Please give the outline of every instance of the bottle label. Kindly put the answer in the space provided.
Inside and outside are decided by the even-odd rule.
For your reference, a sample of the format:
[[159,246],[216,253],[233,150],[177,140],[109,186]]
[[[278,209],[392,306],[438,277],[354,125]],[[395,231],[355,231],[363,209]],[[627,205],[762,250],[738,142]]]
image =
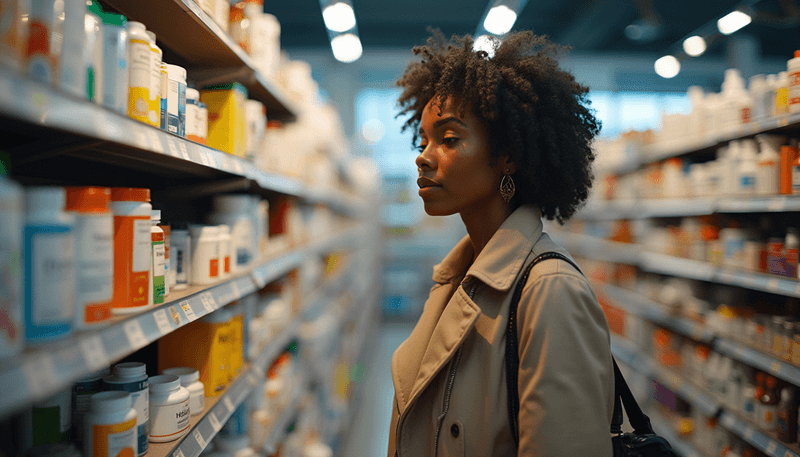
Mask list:
[[777,405],[773,405],[761,404],[759,410],[759,424],[762,429],[770,431],[774,430],[776,426],[777,418]]
[[140,121],[149,123],[148,117],[150,100],[150,82],[151,74],[150,70],[151,58],[151,53],[149,43],[143,40],[131,39],[129,42],[129,105],[128,115]]
[[[26,311],[26,335],[32,339],[44,336],[52,336],[70,331],[75,311],[74,306],[75,300],[74,237],[69,227],[44,225],[26,226],[24,233],[25,251],[29,254],[24,257],[26,276],[30,279],[25,283]],[[44,327],[56,326],[60,327],[55,332]]]
[[754,189],[756,181],[755,176],[751,175],[744,175],[740,177],[740,189],[748,191]]
[[133,456],[137,454],[136,420],[132,419],[118,424],[100,425],[91,424],[91,438],[85,444],[86,449],[84,455],[95,457],[106,457],[117,456],[122,457]]
[[148,442],[150,418],[149,415],[149,384],[147,379],[139,381],[117,383],[115,382],[106,382],[106,390],[121,391],[127,392],[131,394],[133,406],[137,414],[136,422],[137,448],[138,455],[140,456],[146,453],[149,446]]
[[111,214],[102,216],[79,216],[76,225],[76,232],[78,255],[77,274],[78,286],[76,303],[83,322],[89,324],[100,322],[111,317],[111,301],[113,294],[113,221]]
[[153,304],[160,304],[164,302],[165,288],[165,273],[166,269],[165,254],[165,246],[164,241],[156,241],[152,243],[152,267],[153,275],[152,279],[153,283]]
[[161,123],[161,100],[163,96],[161,92],[161,57],[155,47],[150,47],[150,54],[151,56],[150,71],[149,101],[148,105],[149,109],[148,116],[148,120],[150,124],[156,127],[160,127]]
[[197,394],[191,396],[190,401],[190,411],[192,415],[198,415],[204,411],[204,391],[201,391]]
[[792,165],[792,194],[796,195],[800,195],[800,165]]
[[168,120],[167,126],[169,132],[174,133],[182,137],[186,137],[186,118],[185,93],[186,85],[178,81],[170,79],[169,82],[167,106]]
[[190,403],[188,398],[187,400],[171,405],[154,405],[151,417],[151,426],[150,437],[156,439],[165,441],[171,439],[177,438],[183,434],[188,430],[190,423]]

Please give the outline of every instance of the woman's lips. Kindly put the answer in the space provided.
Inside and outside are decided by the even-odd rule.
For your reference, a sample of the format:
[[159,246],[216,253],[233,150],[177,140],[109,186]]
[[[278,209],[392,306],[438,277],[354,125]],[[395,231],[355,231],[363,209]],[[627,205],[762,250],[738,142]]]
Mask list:
[[417,183],[420,189],[422,189],[432,187],[441,187],[441,185],[440,185],[434,181],[428,178],[422,177],[417,178]]

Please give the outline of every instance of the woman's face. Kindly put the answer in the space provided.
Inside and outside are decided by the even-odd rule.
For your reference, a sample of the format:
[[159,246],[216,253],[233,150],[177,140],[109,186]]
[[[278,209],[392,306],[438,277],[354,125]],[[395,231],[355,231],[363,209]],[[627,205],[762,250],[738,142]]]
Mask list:
[[494,167],[490,167],[490,157],[486,127],[471,112],[471,107],[467,106],[463,117],[459,116],[457,104],[450,97],[445,104],[440,115],[438,105],[434,100],[429,101],[422,113],[419,135],[420,139],[419,149],[421,153],[417,158],[419,194],[422,199],[427,214],[440,216],[484,211],[489,205],[502,204],[502,199],[499,190],[499,184],[502,177],[505,160],[498,160]]

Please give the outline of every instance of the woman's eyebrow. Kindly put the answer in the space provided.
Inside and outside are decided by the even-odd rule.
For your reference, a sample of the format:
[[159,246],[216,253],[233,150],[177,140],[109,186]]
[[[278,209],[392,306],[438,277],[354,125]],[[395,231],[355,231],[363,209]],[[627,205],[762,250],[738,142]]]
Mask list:
[[[453,122],[459,125],[463,128],[468,128],[466,124],[464,124],[461,120],[454,116],[449,117],[438,120],[433,123],[433,129],[436,129],[448,123]],[[423,128],[419,129],[420,134],[424,134],[425,132]]]

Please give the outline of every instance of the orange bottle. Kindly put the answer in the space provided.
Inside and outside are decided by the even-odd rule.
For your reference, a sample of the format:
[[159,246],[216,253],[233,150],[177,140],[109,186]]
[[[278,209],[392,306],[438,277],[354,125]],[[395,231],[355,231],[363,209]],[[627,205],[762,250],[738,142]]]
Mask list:
[[797,163],[799,154],[796,147],[790,146],[781,146],[780,153],[780,194],[787,195],[791,195],[793,192],[793,185],[798,185],[793,182],[792,169],[793,171],[793,164]]
[[137,312],[148,306],[149,299],[151,256],[151,217],[150,190],[138,188],[113,188],[111,194],[111,209],[114,215],[114,289],[112,303],[112,311],[117,314],[127,314]]

